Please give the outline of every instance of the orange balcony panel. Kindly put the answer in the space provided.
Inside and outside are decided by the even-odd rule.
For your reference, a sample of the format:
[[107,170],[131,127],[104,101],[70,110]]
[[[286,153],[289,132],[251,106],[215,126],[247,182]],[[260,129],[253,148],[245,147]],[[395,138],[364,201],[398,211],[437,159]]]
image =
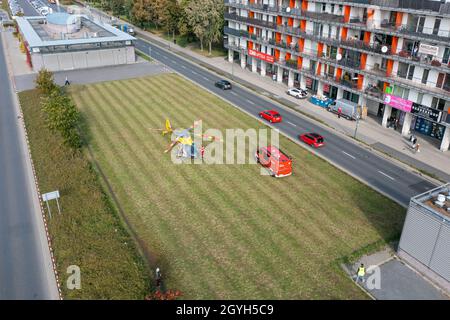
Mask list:
[[290,8],[294,8],[295,6],[295,0],[290,0],[289,5]]
[[303,0],[301,4],[301,8],[303,11],[307,11],[308,7],[308,1],[304,0]]
[[317,56],[320,57],[322,56],[324,44],[320,42],[318,44]]
[[303,58],[299,56],[297,59],[297,63],[298,69],[301,69],[302,65]]
[[394,54],[398,53],[397,52],[398,41],[398,37],[393,36],[392,39],[391,52]]
[[336,73],[336,80],[340,81],[339,80],[341,79],[342,75],[342,70],[341,68],[337,68]]
[[254,18],[254,12],[250,11],[249,13],[249,17],[252,18]]
[[369,20],[373,20],[374,16],[374,11],[375,13],[374,9],[367,9],[367,19]]
[[282,16],[277,16],[277,25],[282,25]]
[[285,58],[286,60],[290,60],[291,58],[291,54],[287,52]]
[[390,83],[384,82],[383,87],[383,93],[386,92],[387,87],[391,84],[388,84]]
[[298,41],[299,49],[300,52],[303,52],[305,40],[304,38],[300,38]]
[[247,45],[248,49],[253,49],[253,42],[249,41],[247,41]]
[[300,23],[300,27],[301,31],[305,31],[306,29],[306,20],[301,20]]
[[319,62],[318,65],[316,72],[317,75],[320,75],[321,74],[322,64],[323,63]]
[[280,56],[280,50],[276,49],[275,50],[275,60],[278,61]]
[[287,45],[290,45],[292,41],[292,36],[288,35],[287,34],[286,39]]
[[254,34],[254,27],[253,26],[249,26],[248,28],[248,32],[251,34]]
[[360,74],[358,75],[357,86],[358,90],[362,90],[363,86],[364,76]]
[[341,34],[341,38],[342,40],[346,40],[347,39],[348,29],[347,27],[343,27],[342,30]]
[[403,14],[402,12],[396,12],[396,16],[395,23],[396,27],[398,27],[402,24]]
[[281,41],[281,33],[276,33],[276,35],[275,39],[277,43]]
[[294,19],[292,18],[288,18],[288,26],[292,26],[291,27],[293,26]]
[[389,59],[390,60],[387,60],[386,72],[386,76],[391,76],[393,67],[394,61]]
[[364,32],[364,36],[363,40],[365,44],[369,44],[370,42],[371,33],[370,31],[366,31]]
[[347,5],[344,8],[344,22],[347,23],[349,22],[350,16],[351,7]]
[[366,53],[362,53],[361,56],[361,60],[360,69],[363,70],[365,69],[367,60],[367,55]]

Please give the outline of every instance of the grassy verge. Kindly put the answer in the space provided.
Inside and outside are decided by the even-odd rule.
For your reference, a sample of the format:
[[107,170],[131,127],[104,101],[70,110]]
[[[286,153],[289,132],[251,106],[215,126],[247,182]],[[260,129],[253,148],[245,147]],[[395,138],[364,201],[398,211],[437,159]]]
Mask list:
[[[83,154],[75,154],[63,144],[62,139],[49,131],[45,125],[43,114],[39,106],[40,98],[38,91],[33,90],[20,93],[19,96],[23,110],[39,185],[42,192],[59,190],[61,194],[60,203],[63,211],[61,215],[55,214],[57,210],[55,203],[51,207],[53,218],[48,222],[56,256],[57,266],[61,280],[64,299],[143,299],[149,288],[148,270],[137,249],[108,198],[102,190],[96,174]],[[65,285],[68,275],[65,270],[71,265],[78,265],[81,270],[81,290],[68,290]]]
[[[281,146],[294,160],[294,176],[282,179],[261,176],[258,165],[175,165],[163,151],[169,142],[167,138],[148,129],[163,127],[165,118],[170,118],[174,127],[189,127],[195,119],[203,119],[204,130],[215,127],[223,132],[228,128],[266,128],[263,124],[247,116],[222,100],[174,74],[166,74],[152,77],[71,87],[71,92],[77,105],[86,118],[88,137],[94,155],[109,181],[134,230],[151,250],[156,262],[162,267],[167,287],[183,291],[185,298],[200,299],[297,299],[350,299],[366,297],[343,272],[337,270],[335,261],[359,251],[364,252],[378,248],[378,243],[389,241],[398,236],[402,226],[405,212],[403,208],[285,138],[280,139]],[[251,151],[256,146],[247,146]]]
[[135,51],[136,55],[137,55],[142,58],[150,62],[154,60],[148,56],[150,55],[144,53],[137,49],[135,49]]

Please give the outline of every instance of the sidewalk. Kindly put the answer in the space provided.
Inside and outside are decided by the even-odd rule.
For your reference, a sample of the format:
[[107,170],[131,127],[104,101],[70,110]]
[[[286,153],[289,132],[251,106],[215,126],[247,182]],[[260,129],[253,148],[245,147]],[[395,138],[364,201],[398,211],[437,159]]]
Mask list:
[[[287,86],[273,81],[271,78],[262,76],[247,69],[242,69],[239,64],[234,63],[233,67],[225,57],[208,58],[192,51],[174,44],[149,32],[143,31],[137,28],[139,35],[145,39],[156,42],[173,51],[207,68],[227,76],[237,82],[279,102],[294,108],[304,114],[317,120],[343,134],[353,137],[355,132],[356,122],[347,120],[343,118],[338,119],[336,115],[305,100],[298,100],[286,94]],[[431,174],[434,178],[438,178],[443,181],[450,181],[450,172],[446,169],[450,167],[450,152],[442,152],[438,150],[439,145],[437,140],[419,135],[418,137],[421,148],[419,153],[415,153],[410,147],[408,140],[401,136],[400,132],[381,127],[381,120],[368,116],[365,120],[359,121],[356,138],[360,141],[381,152],[427,174]]]
[[[366,272],[365,281],[357,283],[373,298],[379,300],[449,300],[450,298],[441,290],[400,260],[396,258],[391,248],[388,247],[383,250],[370,255],[363,256],[352,265],[342,265],[345,272],[355,281],[358,268],[362,262],[366,268]],[[378,267],[378,270],[374,270],[373,267]]]

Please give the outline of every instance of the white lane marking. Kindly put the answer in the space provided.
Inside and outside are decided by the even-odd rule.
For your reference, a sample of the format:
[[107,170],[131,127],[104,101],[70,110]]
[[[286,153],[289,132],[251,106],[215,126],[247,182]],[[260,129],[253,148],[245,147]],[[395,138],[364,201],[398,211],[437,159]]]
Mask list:
[[191,71],[192,73],[196,75],[198,74],[198,73],[192,70]]
[[172,63],[176,64],[176,61],[175,60],[171,60]]
[[202,78],[207,81],[209,81],[209,79],[207,77],[203,76]]
[[184,69],[185,69],[187,68],[183,65],[180,66]]
[[291,122],[287,121],[287,123],[295,127],[297,126],[297,125]]
[[348,156],[352,158],[352,159],[356,159],[354,156],[344,151],[341,152]]
[[238,96],[235,92],[231,91],[230,92],[231,94],[235,96]]
[[395,179],[392,177],[383,172],[378,170],[378,172],[390,179],[394,181]]
[[254,105],[256,104],[252,101],[248,99],[246,99],[247,102],[253,105]]

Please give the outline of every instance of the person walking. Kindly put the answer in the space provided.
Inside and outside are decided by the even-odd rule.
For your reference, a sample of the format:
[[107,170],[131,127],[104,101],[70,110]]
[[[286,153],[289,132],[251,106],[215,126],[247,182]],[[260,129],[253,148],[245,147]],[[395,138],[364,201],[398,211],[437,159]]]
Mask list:
[[420,152],[420,145],[418,142],[416,145],[415,151],[416,149],[416,153],[419,152]]
[[67,76],[65,78],[65,85],[70,85],[70,83]]
[[204,148],[203,144],[200,149],[201,157],[203,161],[204,158],[205,146]]
[[161,272],[159,267],[157,267],[156,270],[156,287],[160,287],[161,286],[162,278]]
[[341,118],[342,109],[340,106],[338,109],[338,118]]
[[357,272],[356,281],[354,282],[358,283],[360,279],[363,283],[364,282],[365,270],[365,268],[363,263],[361,263],[360,267],[359,267]]

